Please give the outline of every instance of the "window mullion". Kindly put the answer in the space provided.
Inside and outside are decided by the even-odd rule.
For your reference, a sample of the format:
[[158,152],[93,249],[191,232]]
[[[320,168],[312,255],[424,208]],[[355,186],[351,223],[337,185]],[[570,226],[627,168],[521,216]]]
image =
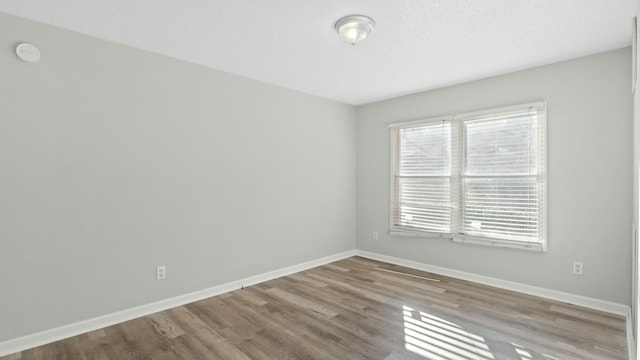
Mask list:
[[463,173],[463,168],[462,170],[464,160],[463,153],[462,128],[459,120],[452,116],[451,120],[452,124],[451,140],[452,146],[452,172],[451,176],[452,180],[451,203],[453,207],[451,219],[451,234],[458,234],[460,231],[460,221],[462,218],[462,212],[463,206],[461,174]]

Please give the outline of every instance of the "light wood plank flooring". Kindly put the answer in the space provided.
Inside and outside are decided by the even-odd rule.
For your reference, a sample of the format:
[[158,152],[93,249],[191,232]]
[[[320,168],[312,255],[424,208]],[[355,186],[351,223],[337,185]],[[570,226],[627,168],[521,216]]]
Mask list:
[[[99,330],[1,358],[7,360],[151,359],[155,360],[192,359],[409,359],[478,360],[505,359],[531,360],[584,359],[627,359],[624,318],[610,314],[383,263],[358,257],[347,259]],[[410,277],[393,271],[416,275]]]

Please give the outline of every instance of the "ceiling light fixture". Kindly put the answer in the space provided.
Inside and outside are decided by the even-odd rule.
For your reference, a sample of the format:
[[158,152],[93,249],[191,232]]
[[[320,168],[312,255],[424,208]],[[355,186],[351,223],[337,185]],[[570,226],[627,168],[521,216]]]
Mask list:
[[375,22],[369,17],[362,15],[349,15],[338,20],[335,24],[335,28],[342,38],[343,38],[353,46],[360,41],[366,38],[367,35],[371,32],[375,25]]

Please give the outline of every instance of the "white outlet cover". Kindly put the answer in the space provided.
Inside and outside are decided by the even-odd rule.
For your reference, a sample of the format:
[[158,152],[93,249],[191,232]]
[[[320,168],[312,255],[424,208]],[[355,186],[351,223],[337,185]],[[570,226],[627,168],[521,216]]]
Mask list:
[[578,261],[574,261],[573,264],[573,273],[577,275],[583,275],[584,267],[583,263]]
[[19,58],[25,62],[35,64],[40,62],[41,58],[41,53],[39,49],[35,45],[28,43],[20,43],[16,48],[16,53]]
[[156,269],[156,278],[157,280],[161,280],[166,278],[166,266],[158,266]]

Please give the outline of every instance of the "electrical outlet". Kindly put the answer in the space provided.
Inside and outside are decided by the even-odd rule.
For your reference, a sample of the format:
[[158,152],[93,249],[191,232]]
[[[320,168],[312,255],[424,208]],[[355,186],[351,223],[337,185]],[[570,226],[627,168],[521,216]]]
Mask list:
[[583,275],[583,266],[584,268],[583,262],[578,261],[574,261],[573,264],[573,274],[578,275]]
[[162,265],[163,266],[157,266],[156,271],[156,278],[157,280],[161,280],[166,278],[166,266]]
[[372,239],[374,240],[378,240],[378,233],[377,231],[373,231],[372,235]]

